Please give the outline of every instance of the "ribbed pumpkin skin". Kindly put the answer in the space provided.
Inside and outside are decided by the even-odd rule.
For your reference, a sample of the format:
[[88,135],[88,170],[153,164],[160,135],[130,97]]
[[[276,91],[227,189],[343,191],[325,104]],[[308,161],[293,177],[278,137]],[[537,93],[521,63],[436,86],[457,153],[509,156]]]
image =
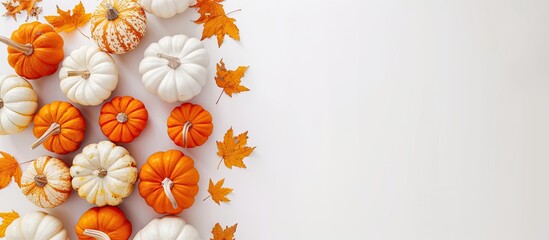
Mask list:
[[98,230],[108,235],[111,240],[127,240],[131,236],[132,230],[132,226],[122,211],[118,207],[108,206],[102,207],[94,207],[85,212],[80,218],[75,228],[79,240],[95,240],[95,238],[84,234],[84,229],[89,229]]
[[[120,142],[127,143],[132,142],[135,138],[139,136],[146,126],[148,118],[148,112],[144,104],[140,101],[129,96],[125,96],[123,97],[115,97],[109,102],[105,103],[101,109],[99,124],[104,135],[114,142]],[[127,117],[127,122],[122,122],[116,117],[122,113]]]
[[175,216],[166,216],[162,218],[158,218],[154,219],[150,222],[142,229],[136,234],[133,240],[160,240],[158,239],[167,240],[201,240],[198,231],[194,227],[187,223],[182,219]]
[[[151,155],[141,169],[139,176],[140,181],[138,187],[140,195],[145,199],[146,203],[154,209],[157,213],[164,214],[177,214],[190,207],[194,202],[194,198],[200,189],[197,184],[199,180],[199,173],[194,167],[194,162],[190,157],[186,156],[181,152],[176,150],[170,150],[166,152],[157,152]],[[175,210],[163,189],[162,183],[166,177],[173,181],[173,186],[171,190],[179,206]]]
[[[71,178],[68,167],[64,162],[59,159],[48,156],[42,156],[31,163],[22,175],[21,184],[22,193],[32,202],[36,205],[43,208],[52,208],[60,205],[68,199],[71,193]],[[35,180],[35,176],[42,176],[46,178],[47,182],[45,186],[39,186]]]
[[42,107],[34,118],[34,125],[33,134],[38,138],[43,135],[54,122],[62,126],[60,134],[56,134],[49,137],[43,144],[44,148],[52,152],[59,154],[65,154],[77,150],[83,140],[85,135],[86,123],[80,111],[71,104],[67,102],[56,101]]
[[6,75],[0,74],[0,101],[3,103],[0,103],[0,135],[16,134],[26,129],[30,124],[38,107],[38,97],[31,84],[21,77],[14,75]]
[[[91,19],[91,27],[92,37],[100,48],[101,49],[106,52],[116,54],[122,54],[127,52],[136,48],[141,39],[146,34],[146,17],[145,12],[137,2],[132,0],[103,0],[97,7]],[[118,13],[118,17],[113,20],[108,20],[107,15],[108,9],[106,4],[112,1],[112,6]]]
[[184,126],[187,121],[191,121],[192,126],[188,132],[187,148],[192,148],[204,144],[207,140],[213,131],[212,115],[198,104],[185,103],[180,106],[173,109],[167,121],[168,130],[167,131],[169,136],[174,143],[182,147],[185,147],[183,133]]
[[49,25],[38,22],[24,23],[16,30],[11,34],[11,39],[22,44],[27,44],[29,43],[33,46],[34,50],[32,54],[28,56],[12,47],[8,47],[8,62],[15,70],[17,74],[28,79],[35,79],[53,74],[57,71],[59,64],[64,59],[64,49],[63,51],[64,42],[61,36]]
[[37,211],[24,214],[19,218],[15,219],[11,224],[9,224],[5,232],[5,239],[10,240],[35,240],[39,239],[41,240],[45,239],[52,240],[68,240],[68,233],[60,220],[53,216],[41,211]]

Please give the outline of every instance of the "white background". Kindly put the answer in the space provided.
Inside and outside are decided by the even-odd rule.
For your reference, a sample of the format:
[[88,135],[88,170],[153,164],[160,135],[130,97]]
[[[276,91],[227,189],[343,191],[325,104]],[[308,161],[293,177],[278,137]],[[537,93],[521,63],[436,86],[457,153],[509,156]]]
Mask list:
[[[213,114],[215,127],[213,135],[205,146],[183,151],[193,157],[201,174],[200,191],[193,207],[182,214],[208,240],[213,224],[231,225],[239,222],[236,238],[244,240],[267,239],[453,239],[484,240],[549,239],[549,80],[549,0],[423,0],[345,1],[311,0],[289,1],[226,0],[226,11],[243,9],[230,15],[238,20],[242,41],[228,40],[219,50],[214,39],[204,40],[212,59],[208,82],[201,94],[191,102],[201,104]],[[199,16],[193,9],[168,20],[161,20],[149,14],[147,35],[137,49],[125,55],[115,57],[121,71],[121,81],[114,95],[131,95],[144,101],[150,112],[149,126],[134,143],[125,144],[141,166],[151,153],[178,147],[167,137],[165,121],[174,104],[166,104],[144,91],[137,69],[145,47],[163,36],[181,33],[200,37],[201,27],[189,21]],[[246,161],[248,170],[217,168],[216,143],[231,125],[237,134],[249,129],[249,144],[258,148]],[[230,69],[242,65],[251,65],[242,83],[253,90],[230,98],[223,96],[219,104],[214,104],[220,91],[214,83],[215,65],[223,57]],[[50,153],[42,149],[28,151],[28,145],[35,139],[28,128],[23,134],[0,137],[0,149],[15,155],[20,162]],[[134,233],[157,215],[135,191],[121,206],[133,223]],[[91,206],[74,192],[68,202],[48,212],[60,217],[71,232],[80,215]],[[1,211],[15,210],[24,213],[37,209],[12,184],[0,191]],[[235,188],[231,203],[218,206],[210,201],[203,202],[209,178],[226,178],[226,186]],[[57,75],[33,81],[42,105],[55,100],[67,100],[60,91]],[[84,145],[104,139],[97,123],[99,107],[80,107],[89,123]],[[80,45],[94,43],[74,33],[64,34],[66,55]],[[8,35],[23,21],[1,19],[0,35]],[[54,14],[54,1],[43,0],[44,15]],[[72,8],[77,1],[59,1],[63,9]],[[13,73],[4,60],[0,65],[1,73]],[[83,2],[89,12],[98,3],[94,0]],[[61,157],[69,164],[75,153]],[[0,59],[7,59],[5,50],[0,52]]]

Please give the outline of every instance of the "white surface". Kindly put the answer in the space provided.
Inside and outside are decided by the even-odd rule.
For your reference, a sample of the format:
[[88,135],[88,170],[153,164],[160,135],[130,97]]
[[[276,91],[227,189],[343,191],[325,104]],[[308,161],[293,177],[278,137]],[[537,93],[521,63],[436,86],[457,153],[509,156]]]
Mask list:
[[[493,0],[417,0],[356,1],[337,2],[325,0],[282,1],[226,0],[226,10],[243,9],[234,14],[243,39],[239,44],[229,39],[219,50],[214,39],[204,41],[211,51],[210,80],[202,93],[191,101],[201,104],[213,113],[215,128],[212,137],[205,146],[185,152],[193,157],[201,174],[200,190],[195,206],[182,214],[207,239],[214,224],[231,225],[239,222],[236,238],[241,240],[264,239],[450,239],[487,240],[549,239],[549,153],[548,149],[549,99],[549,28],[548,1],[536,0],[497,1]],[[184,33],[199,38],[201,27],[190,22],[198,14],[188,11],[168,21],[149,16],[148,33],[137,50],[115,58],[121,69],[121,82],[114,95],[132,95],[144,101],[151,114],[148,128],[133,144],[125,144],[141,166],[151,152],[177,148],[166,135],[165,122],[169,112],[176,104],[165,104],[147,93],[140,82],[137,67],[146,46],[167,34]],[[247,161],[248,170],[215,170],[218,160],[215,144],[231,125],[237,133],[249,129],[250,145],[259,147]],[[215,63],[222,57],[231,69],[239,65],[251,65],[243,82],[253,90],[230,98],[224,96],[218,105],[214,104],[220,90],[213,82]],[[0,138],[0,148],[23,161],[49,153],[44,150],[28,151],[28,144],[34,140],[29,129],[20,135]],[[133,222],[134,233],[156,215],[136,192],[120,206]],[[218,206],[210,201],[203,202],[209,177],[216,180],[227,178],[226,185],[235,188],[231,203]],[[61,217],[68,228],[73,228],[80,215],[91,206],[74,193],[67,203],[49,212]],[[19,192],[15,184],[0,192],[1,209],[27,212],[36,209]],[[57,77],[53,76],[33,82],[40,95],[41,104],[64,98],[59,89]],[[81,108],[90,124],[85,144],[102,140],[97,121],[99,107]],[[65,34],[67,52],[84,43],[94,44],[75,33]],[[5,35],[16,28],[12,19],[2,19],[0,33]],[[91,11],[97,1],[85,0],[85,6]],[[4,61],[0,66],[3,73],[13,72]],[[54,5],[45,7],[44,16],[54,12]],[[72,7],[75,2],[59,2],[62,8]],[[6,51],[0,51],[0,59],[6,59]],[[62,158],[70,161],[73,154]],[[45,0],[41,6],[52,3]]]

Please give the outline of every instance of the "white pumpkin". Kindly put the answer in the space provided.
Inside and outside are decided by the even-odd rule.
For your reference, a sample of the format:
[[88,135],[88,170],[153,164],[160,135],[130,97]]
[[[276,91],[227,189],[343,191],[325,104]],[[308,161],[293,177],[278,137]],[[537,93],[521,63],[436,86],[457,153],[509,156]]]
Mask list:
[[210,60],[209,54],[199,39],[194,38],[190,38],[184,35],[164,36],[159,42],[149,45],[144,54],[144,58],[141,62],[139,68],[145,88],[151,93],[156,95],[162,100],[167,102],[186,101],[199,94],[206,81],[207,74],[207,70]]
[[192,226],[188,224],[182,219],[175,216],[165,216],[167,217],[154,219],[150,222],[142,229],[138,232],[134,238],[134,240],[155,240],[159,239],[166,240],[201,240],[198,231]]
[[44,212],[38,211],[29,213],[28,213],[19,218],[15,219],[7,228],[5,234],[5,238],[8,240],[68,240],[68,234],[61,221],[55,217]]
[[139,0],[139,3],[143,9],[147,12],[152,14],[158,17],[165,18],[170,18],[174,16],[179,13],[181,13],[188,9],[190,5],[194,3],[194,0]]
[[118,83],[118,72],[116,64],[110,55],[101,51],[97,47],[83,46],[72,52],[63,62],[63,66],[60,70],[59,74],[61,90],[71,102],[80,104],[86,106],[95,106],[100,104],[105,100],[109,98],[112,92],[116,87]]
[[70,173],[73,178],[72,183],[73,188],[78,191],[79,196],[87,200],[88,203],[100,206],[110,205],[115,206],[119,204],[128,196],[132,193],[137,177],[137,173],[136,162],[133,157],[129,155],[128,151],[124,148],[116,145],[109,141],[102,141],[96,144],[91,144],[85,147],[82,152],[74,157],[73,164],[70,169]]
[[0,135],[7,135],[21,132],[29,126],[37,109],[38,105],[37,100],[38,100],[37,95],[30,83],[24,79],[15,75],[2,75],[0,77]]

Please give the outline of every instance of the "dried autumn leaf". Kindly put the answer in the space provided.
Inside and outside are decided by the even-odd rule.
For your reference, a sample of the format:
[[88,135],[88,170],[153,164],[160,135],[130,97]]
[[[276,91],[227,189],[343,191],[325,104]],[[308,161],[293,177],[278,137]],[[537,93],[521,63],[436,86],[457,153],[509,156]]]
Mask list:
[[211,197],[213,201],[220,205],[220,202],[230,202],[230,200],[226,196],[231,193],[234,190],[230,188],[223,188],[224,180],[226,179],[222,179],[219,181],[214,185],[212,180],[210,178],[209,182],[209,186],[208,191],[211,195],[204,199],[204,201],[210,197]]
[[11,181],[12,176],[13,177],[15,182],[19,185],[20,188],[21,184],[21,181],[22,171],[18,163],[13,156],[4,152],[0,152],[0,189],[1,189],[5,188]]
[[219,223],[216,223],[216,224],[212,230],[211,233],[213,234],[213,238],[209,239],[212,240],[234,240],[234,235],[236,231],[238,223],[230,227],[226,226],[224,230]]
[[7,1],[2,3],[6,10],[6,12],[3,16],[9,16],[13,17],[14,20],[17,21],[16,15],[21,13],[22,11],[26,11],[27,13],[27,21],[31,16],[36,17],[38,17],[38,15],[41,11],[41,8],[34,5],[38,2],[40,2],[43,0],[9,0]]
[[243,78],[245,73],[249,66],[240,66],[235,70],[227,70],[223,61],[223,59],[221,59],[219,64],[217,64],[217,70],[215,80],[218,87],[223,88],[223,90],[216,103],[217,104],[224,91],[231,98],[233,93],[239,93],[249,91],[249,89],[241,84],[241,78]]
[[194,21],[194,22],[198,24],[205,23],[211,18],[222,15],[225,15],[225,12],[222,4],[219,4],[225,0],[197,0],[196,4],[191,6],[193,8],[197,8],[200,15],[200,18]]
[[19,218],[19,214],[16,212],[12,210],[12,212],[0,213],[0,218],[4,219],[0,225],[0,238],[6,237],[5,236],[5,232],[7,228],[15,219]]
[[71,10],[63,11],[57,5],[57,12],[60,16],[45,16],[45,18],[54,28],[58,32],[70,32],[76,29],[83,35],[87,37],[79,28],[80,26],[84,26],[90,21],[92,14],[90,13],[86,13],[85,9],[81,1],[73,8],[71,16]]
[[247,135],[247,131],[238,135],[237,137],[233,137],[233,131],[232,126],[225,134],[223,142],[216,141],[219,152],[218,150],[217,155],[223,158],[218,165],[218,170],[221,162],[224,162],[225,166],[231,170],[233,166],[240,168],[247,168],[243,161],[243,159],[251,154],[256,147],[252,147],[246,146],[248,137]]

